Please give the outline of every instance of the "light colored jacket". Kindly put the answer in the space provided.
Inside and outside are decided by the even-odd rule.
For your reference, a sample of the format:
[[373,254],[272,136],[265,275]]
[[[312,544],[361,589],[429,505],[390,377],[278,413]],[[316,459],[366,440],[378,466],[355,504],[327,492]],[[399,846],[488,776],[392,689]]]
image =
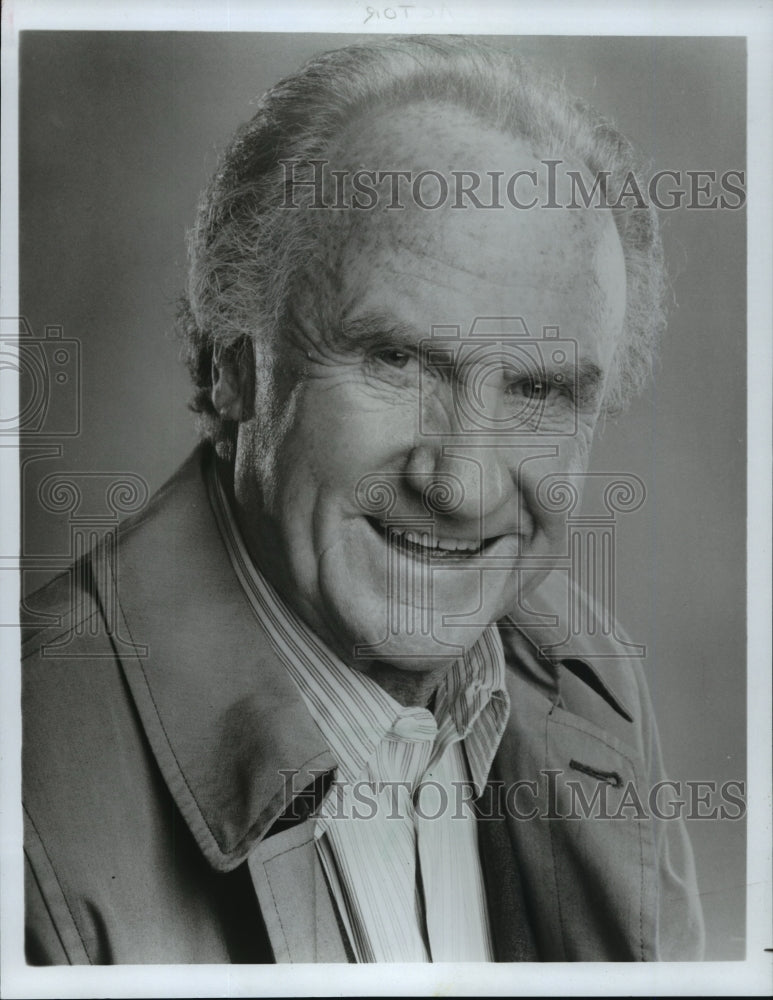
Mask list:
[[[317,859],[308,817],[337,764],[247,603],[217,531],[201,471],[207,449],[198,449],[143,513],[123,525],[118,546],[105,545],[27,601],[37,614],[51,614],[51,625],[30,630],[23,645],[24,794],[28,957],[34,963],[191,963],[352,960],[348,945]],[[598,648],[559,664],[537,652],[556,638],[551,629],[520,629],[501,621],[512,713],[479,809],[479,841],[497,960],[559,961],[700,959],[703,929],[691,851],[682,822],[637,815],[637,807],[617,809],[633,787],[646,807],[650,787],[664,777],[655,726],[642,670],[636,660],[597,659]],[[570,816],[580,787],[587,801],[602,792],[611,818]],[[308,788],[293,804],[292,793]]]

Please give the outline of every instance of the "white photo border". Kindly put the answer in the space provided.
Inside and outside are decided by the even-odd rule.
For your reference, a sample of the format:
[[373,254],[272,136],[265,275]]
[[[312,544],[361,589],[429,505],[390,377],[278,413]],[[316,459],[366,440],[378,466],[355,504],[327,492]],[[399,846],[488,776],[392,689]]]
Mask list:
[[[3,664],[0,860],[2,995],[6,997],[42,997],[434,995],[767,995],[773,987],[771,841],[771,488],[771,374],[773,370],[773,309],[770,277],[773,272],[773,154],[773,6],[743,2],[725,6],[718,2],[576,3],[482,3],[426,0],[425,7],[439,13],[419,24],[406,19],[364,19],[369,3],[228,3],[149,0],[57,3],[40,0],[7,0],[2,12],[2,245],[0,255],[1,316],[18,316],[18,36],[25,29],[93,30],[290,31],[341,33],[430,31],[455,34],[716,36],[745,35],[748,48],[748,453],[748,768],[747,957],[745,961],[638,965],[632,964],[457,965],[391,966],[386,976],[382,966],[145,966],[29,968],[23,959],[20,779],[19,659],[18,636],[13,629],[0,629]],[[0,449],[4,553],[18,549],[19,500],[17,452],[11,447]],[[8,572],[1,574],[3,606],[18,606],[19,581]]]

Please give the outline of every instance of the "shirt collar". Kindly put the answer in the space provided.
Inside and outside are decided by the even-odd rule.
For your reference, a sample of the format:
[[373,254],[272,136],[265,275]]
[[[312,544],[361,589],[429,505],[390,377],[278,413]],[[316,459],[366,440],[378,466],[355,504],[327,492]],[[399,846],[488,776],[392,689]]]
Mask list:
[[[400,717],[409,712],[369,677],[345,665],[281,598],[250,558],[214,462],[207,477],[211,499],[229,557],[254,614],[271,639],[277,653],[301,693],[311,715],[339,764],[339,779],[352,782],[359,778],[378,746]],[[506,690],[504,653],[497,626],[489,626],[466,654],[455,661],[437,691],[435,711],[438,727],[436,754],[442,754],[453,741],[464,740],[470,772],[478,794],[482,791],[509,716],[509,697]]]

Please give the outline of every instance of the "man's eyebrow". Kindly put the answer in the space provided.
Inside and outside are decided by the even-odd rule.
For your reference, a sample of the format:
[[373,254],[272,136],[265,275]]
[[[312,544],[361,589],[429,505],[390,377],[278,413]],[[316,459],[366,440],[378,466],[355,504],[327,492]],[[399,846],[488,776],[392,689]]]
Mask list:
[[[557,366],[548,366],[546,370],[552,380],[568,386],[574,397],[576,404],[580,407],[592,407],[597,401],[603,386],[604,378],[604,372],[595,362],[587,359],[580,359],[577,364],[566,362]],[[560,379],[555,378],[560,375]]]
[[366,348],[388,344],[417,345],[427,337],[427,333],[419,330],[413,325],[384,314],[371,313],[352,319],[342,319],[338,329],[333,334],[336,345],[345,349]]

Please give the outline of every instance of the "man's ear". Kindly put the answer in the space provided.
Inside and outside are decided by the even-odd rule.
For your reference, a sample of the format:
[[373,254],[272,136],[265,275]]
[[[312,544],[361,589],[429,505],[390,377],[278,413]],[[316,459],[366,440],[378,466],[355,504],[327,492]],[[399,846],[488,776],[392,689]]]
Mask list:
[[212,384],[211,397],[213,405],[222,419],[238,422],[248,417],[252,412],[252,401],[248,395],[253,381],[252,370],[252,351],[250,342],[241,342],[235,345],[216,344],[213,351],[211,376]]

